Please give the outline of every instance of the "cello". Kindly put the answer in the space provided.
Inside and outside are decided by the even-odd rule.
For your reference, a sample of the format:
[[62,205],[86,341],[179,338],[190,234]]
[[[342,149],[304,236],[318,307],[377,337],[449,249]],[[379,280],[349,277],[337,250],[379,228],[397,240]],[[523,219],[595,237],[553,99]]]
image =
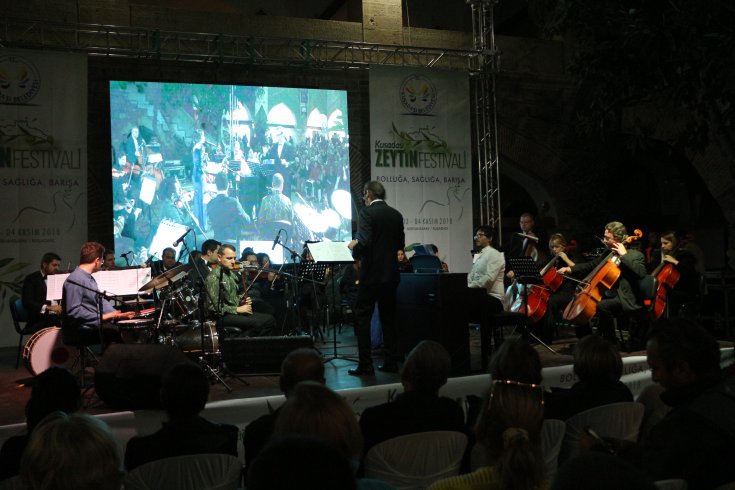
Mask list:
[[677,284],[681,276],[681,274],[672,263],[662,261],[650,275],[656,279],[656,292],[650,312],[651,318],[655,320],[659,319],[663,314],[666,308],[667,302],[667,292]]
[[528,293],[524,302],[523,295],[519,295],[511,306],[509,311],[525,313],[533,323],[537,323],[546,314],[547,308],[547,303],[551,294],[558,290],[563,281],[563,275],[558,272],[555,266],[559,256],[557,255],[552,258],[540,272],[543,285],[531,285]]
[[[566,307],[563,314],[565,320],[581,325],[587,324],[596,313],[597,306],[605,291],[611,289],[619,279],[621,272],[619,267],[620,257],[615,251],[610,251],[606,257],[587,275],[578,288],[574,298]],[[642,230],[636,229],[633,233],[622,242],[628,244],[642,237]]]

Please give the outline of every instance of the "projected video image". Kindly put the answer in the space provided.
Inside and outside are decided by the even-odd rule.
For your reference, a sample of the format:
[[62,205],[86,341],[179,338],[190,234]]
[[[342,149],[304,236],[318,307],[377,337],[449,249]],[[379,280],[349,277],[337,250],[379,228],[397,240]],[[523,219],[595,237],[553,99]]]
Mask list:
[[[116,252],[132,251],[130,265],[143,263],[152,256],[160,260],[161,252],[190,228],[187,243],[193,251],[207,238],[233,244],[239,249],[251,242],[273,241],[280,229],[280,240],[290,248],[300,251],[306,241],[349,240],[351,236],[351,208],[346,91],[313,89],[112,81],[110,85],[114,238]],[[275,261],[285,255],[281,246],[270,254]]]

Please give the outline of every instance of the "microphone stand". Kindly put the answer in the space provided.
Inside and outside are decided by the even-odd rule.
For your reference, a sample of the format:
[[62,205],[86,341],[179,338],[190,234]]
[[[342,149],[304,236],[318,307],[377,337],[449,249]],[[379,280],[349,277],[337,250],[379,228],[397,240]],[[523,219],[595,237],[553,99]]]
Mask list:
[[[206,287],[204,278],[196,263],[194,263],[193,268],[199,280],[200,289],[199,294],[200,337],[200,341],[201,353],[199,357],[199,363],[202,370],[206,374],[215,382],[220,382],[226,389],[228,393],[232,393],[232,388],[225,382],[216,369],[214,369],[206,359],[204,326],[205,318],[205,306],[206,304],[205,297],[211,305],[212,300]],[[191,257],[191,252],[185,240],[184,239],[181,243]],[[198,257],[196,260],[200,260]],[[211,354],[214,355],[213,351]]]
[[[290,248],[279,240],[276,243],[292,254],[291,255],[292,264],[294,264],[294,269],[293,274],[283,273],[290,280],[286,282],[286,284],[288,290],[285,296],[287,300],[287,314],[284,315],[283,322],[281,326],[281,333],[285,333],[285,326],[289,319],[292,326],[298,322],[298,316],[296,311],[297,307],[296,297],[297,283],[297,277],[295,267],[298,258],[300,260],[300,255],[294,250]],[[293,334],[293,327],[288,333]]]

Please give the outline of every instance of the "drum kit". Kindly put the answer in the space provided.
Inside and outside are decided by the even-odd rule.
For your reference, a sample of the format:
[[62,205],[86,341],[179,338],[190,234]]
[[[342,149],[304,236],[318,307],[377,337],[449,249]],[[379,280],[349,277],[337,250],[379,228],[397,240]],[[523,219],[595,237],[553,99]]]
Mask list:
[[[220,362],[220,345],[215,321],[199,321],[198,295],[187,281],[183,281],[192,267],[190,264],[182,264],[166,271],[150,280],[139,289],[138,294],[152,294],[155,299],[138,297],[123,302],[124,307],[133,309],[136,313],[136,317],[115,321],[124,343],[162,344],[178,346],[184,354],[196,361],[205,358],[210,365],[217,366]],[[60,327],[47,327],[31,335],[24,348],[23,357],[26,367],[32,375],[37,375],[52,366],[71,367],[78,356],[78,349],[63,344]]]

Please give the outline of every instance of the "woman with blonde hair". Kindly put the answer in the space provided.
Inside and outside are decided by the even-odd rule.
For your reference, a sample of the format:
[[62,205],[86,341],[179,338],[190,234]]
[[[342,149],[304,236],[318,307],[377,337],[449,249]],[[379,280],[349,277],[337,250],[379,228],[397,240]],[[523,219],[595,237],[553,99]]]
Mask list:
[[26,448],[21,462],[20,473],[23,483],[28,490],[120,490],[124,475],[120,450],[108,426],[100,420],[85,414],[74,414],[68,415],[62,412],[54,412],[45,418],[35,429]]

